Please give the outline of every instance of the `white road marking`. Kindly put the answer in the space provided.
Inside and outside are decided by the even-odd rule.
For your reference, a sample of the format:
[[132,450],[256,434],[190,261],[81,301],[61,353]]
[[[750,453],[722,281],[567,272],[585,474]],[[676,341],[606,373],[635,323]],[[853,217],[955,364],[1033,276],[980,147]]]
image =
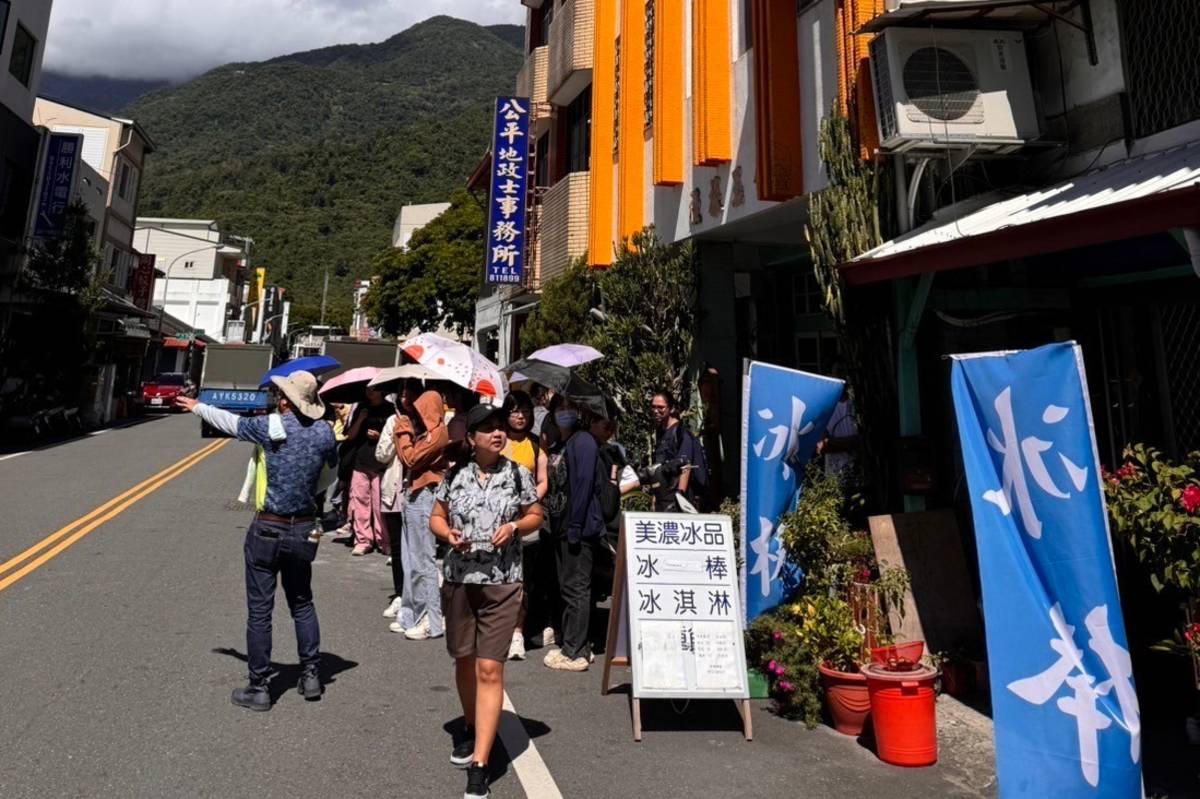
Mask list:
[[30,451],[26,451],[14,453],[8,455],[0,456],[0,461],[3,461],[29,454],[33,451],[31,449]]
[[506,751],[510,755],[513,768],[528,799],[562,799],[562,795],[535,745],[522,725],[509,695],[504,692],[503,710],[508,712],[502,715],[498,733]]

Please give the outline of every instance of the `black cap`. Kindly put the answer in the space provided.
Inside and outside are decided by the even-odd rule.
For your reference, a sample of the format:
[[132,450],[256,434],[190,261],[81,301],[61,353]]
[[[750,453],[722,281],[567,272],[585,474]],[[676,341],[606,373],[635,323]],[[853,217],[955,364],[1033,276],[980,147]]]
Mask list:
[[466,414],[465,419],[469,434],[473,433],[480,427],[489,420],[494,419],[502,423],[503,411],[502,407],[483,404],[479,404],[470,409]]

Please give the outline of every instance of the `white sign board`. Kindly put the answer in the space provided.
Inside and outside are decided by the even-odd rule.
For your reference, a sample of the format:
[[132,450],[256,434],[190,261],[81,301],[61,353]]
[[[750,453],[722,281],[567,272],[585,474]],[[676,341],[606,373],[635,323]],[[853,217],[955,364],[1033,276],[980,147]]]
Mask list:
[[635,698],[747,699],[749,695],[741,619],[742,615],[731,518],[726,516],[682,514],[623,514],[624,586],[615,586],[615,591],[624,590],[617,649],[619,654],[628,640]]

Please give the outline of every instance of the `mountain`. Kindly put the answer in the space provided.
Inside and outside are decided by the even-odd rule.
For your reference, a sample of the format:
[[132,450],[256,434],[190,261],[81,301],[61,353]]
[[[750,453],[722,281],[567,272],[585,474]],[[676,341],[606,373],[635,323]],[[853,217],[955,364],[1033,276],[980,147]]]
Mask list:
[[253,261],[267,269],[268,281],[287,288],[294,326],[312,322],[319,312],[324,272],[330,271],[329,306],[332,320],[349,323],[354,280],[372,275],[372,259],[390,246],[394,219],[403,204],[445,201],[460,188],[487,149],[494,96],[512,91],[523,56],[512,35],[448,17],[433,17],[379,44],[328,47],[260,62],[228,64],[189,82],[155,91],[123,110],[141,123],[160,148],[148,159],[139,215],[217,219],[224,231],[254,238]]
[[498,37],[508,42],[517,48],[523,50],[525,46],[525,27],[520,25],[499,24],[489,26],[486,28]]
[[167,80],[136,80],[118,79],[99,76],[74,76],[47,70],[42,73],[39,95],[63,101],[68,104],[110,114],[115,113],[148,93],[170,85]]

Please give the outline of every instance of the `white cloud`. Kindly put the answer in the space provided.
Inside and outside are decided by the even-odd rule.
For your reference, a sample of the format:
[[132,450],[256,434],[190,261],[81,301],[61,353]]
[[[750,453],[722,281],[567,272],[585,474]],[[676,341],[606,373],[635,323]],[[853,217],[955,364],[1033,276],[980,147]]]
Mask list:
[[182,79],[231,61],[255,61],[336,44],[378,42],[428,17],[443,14],[487,24],[524,22],[524,8],[518,0],[199,0],[54,0],[45,59],[46,68],[78,75],[104,75],[109,77]]

